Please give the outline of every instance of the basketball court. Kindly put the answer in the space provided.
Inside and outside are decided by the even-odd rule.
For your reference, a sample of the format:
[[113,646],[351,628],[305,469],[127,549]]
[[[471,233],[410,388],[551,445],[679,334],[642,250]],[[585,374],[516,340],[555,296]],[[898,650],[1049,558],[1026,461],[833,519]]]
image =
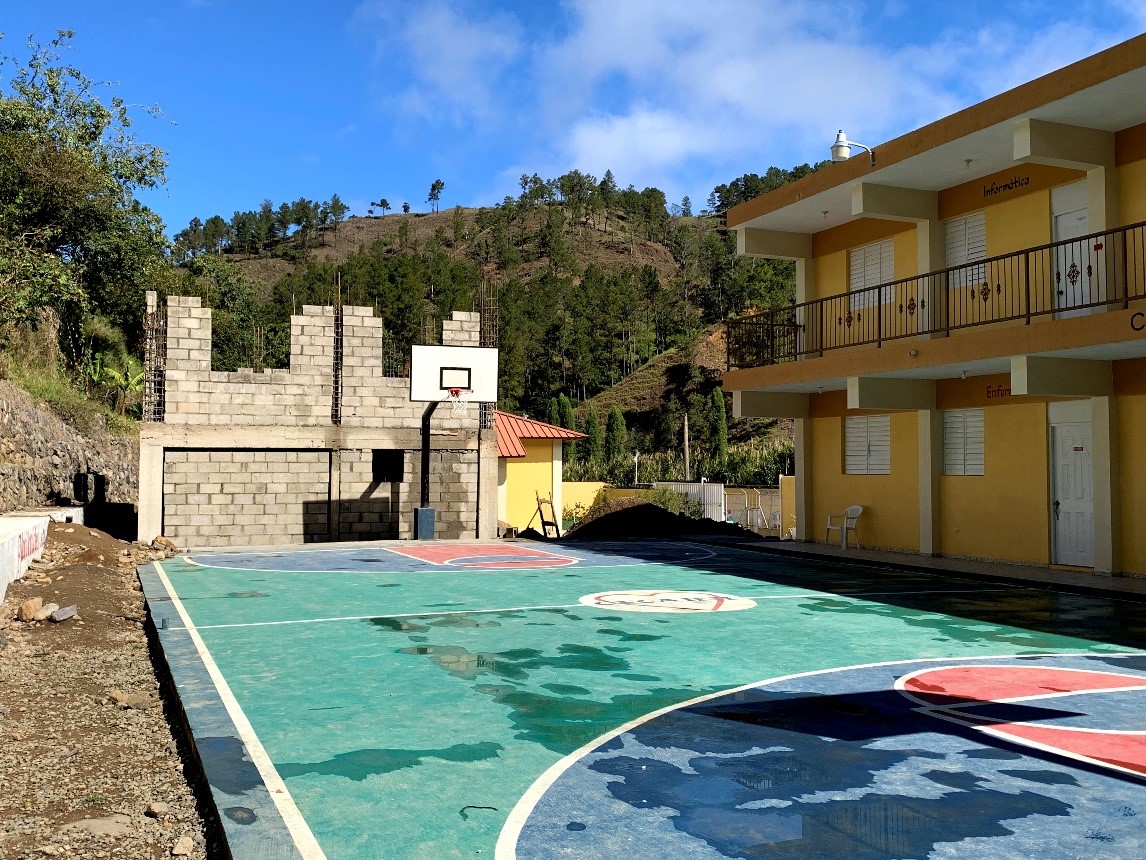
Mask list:
[[1146,855],[1146,652],[1146,616],[1140,603],[910,572],[777,557],[711,542],[567,543],[410,541],[190,554],[140,569],[151,612],[235,857],[378,858],[747,858],[1123,858]]

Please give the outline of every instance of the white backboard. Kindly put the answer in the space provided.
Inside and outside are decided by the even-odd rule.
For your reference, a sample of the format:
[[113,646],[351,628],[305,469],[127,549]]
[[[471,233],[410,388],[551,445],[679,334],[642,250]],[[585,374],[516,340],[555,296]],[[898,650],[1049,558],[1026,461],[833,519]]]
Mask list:
[[468,399],[478,402],[497,402],[498,349],[490,347],[473,347],[414,345],[412,349],[410,377],[410,401],[415,402],[443,401],[452,387],[470,391]]

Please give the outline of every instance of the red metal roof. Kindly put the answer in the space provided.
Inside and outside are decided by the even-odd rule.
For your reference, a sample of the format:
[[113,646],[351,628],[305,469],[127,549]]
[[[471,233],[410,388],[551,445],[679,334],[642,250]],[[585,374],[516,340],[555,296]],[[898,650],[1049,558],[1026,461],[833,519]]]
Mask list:
[[520,440],[528,439],[575,440],[585,438],[585,434],[543,422],[495,410],[495,424],[498,446],[498,456],[502,458],[523,457],[527,454]]

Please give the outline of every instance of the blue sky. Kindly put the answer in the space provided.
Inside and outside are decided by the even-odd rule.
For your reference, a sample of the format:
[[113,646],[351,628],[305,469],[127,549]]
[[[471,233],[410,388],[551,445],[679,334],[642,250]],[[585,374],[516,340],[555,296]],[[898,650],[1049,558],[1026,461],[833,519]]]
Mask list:
[[362,2],[179,0],[32,3],[9,0],[0,6],[3,53],[22,56],[27,35],[47,42],[60,27],[77,31],[70,59],[95,80],[118,82],[113,91],[130,103],[162,107],[160,120],[139,114],[138,135],[169,153],[168,184],[142,197],[176,232],[192,218],[256,208],[262,200],[327,199],[336,192],[359,214],[380,197],[421,210],[433,179],[446,182],[441,206],[492,204],[517,191],[522,172],[551,177],[576,167],[599,177],[610,167],[621,184],[656,185],[674,202],[687,194],[699,209],[713,187],[744,173],[824,159],[837,128],[871,146],[1145,31],[1146,0],[1030,0],[941,3],[918,0],[807,2],[796,0],[525,0],[366,0]]

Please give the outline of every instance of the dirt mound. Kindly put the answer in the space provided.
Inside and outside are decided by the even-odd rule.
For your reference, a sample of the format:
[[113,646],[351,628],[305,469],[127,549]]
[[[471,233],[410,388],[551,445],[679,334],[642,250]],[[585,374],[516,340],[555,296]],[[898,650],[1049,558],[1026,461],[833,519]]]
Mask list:
[[[612,540],[630,538],[651,538],[697,536],[723,536],[758,540],[759,536],[736,525],[705,519],[698,519],[670,512],[656,505],[638,500],[627,500],[619,499],[610,504],[610,509],[580,523],[565,536],[571,540]],[[630,504],[613,506],[619,502],[630,502]]]

